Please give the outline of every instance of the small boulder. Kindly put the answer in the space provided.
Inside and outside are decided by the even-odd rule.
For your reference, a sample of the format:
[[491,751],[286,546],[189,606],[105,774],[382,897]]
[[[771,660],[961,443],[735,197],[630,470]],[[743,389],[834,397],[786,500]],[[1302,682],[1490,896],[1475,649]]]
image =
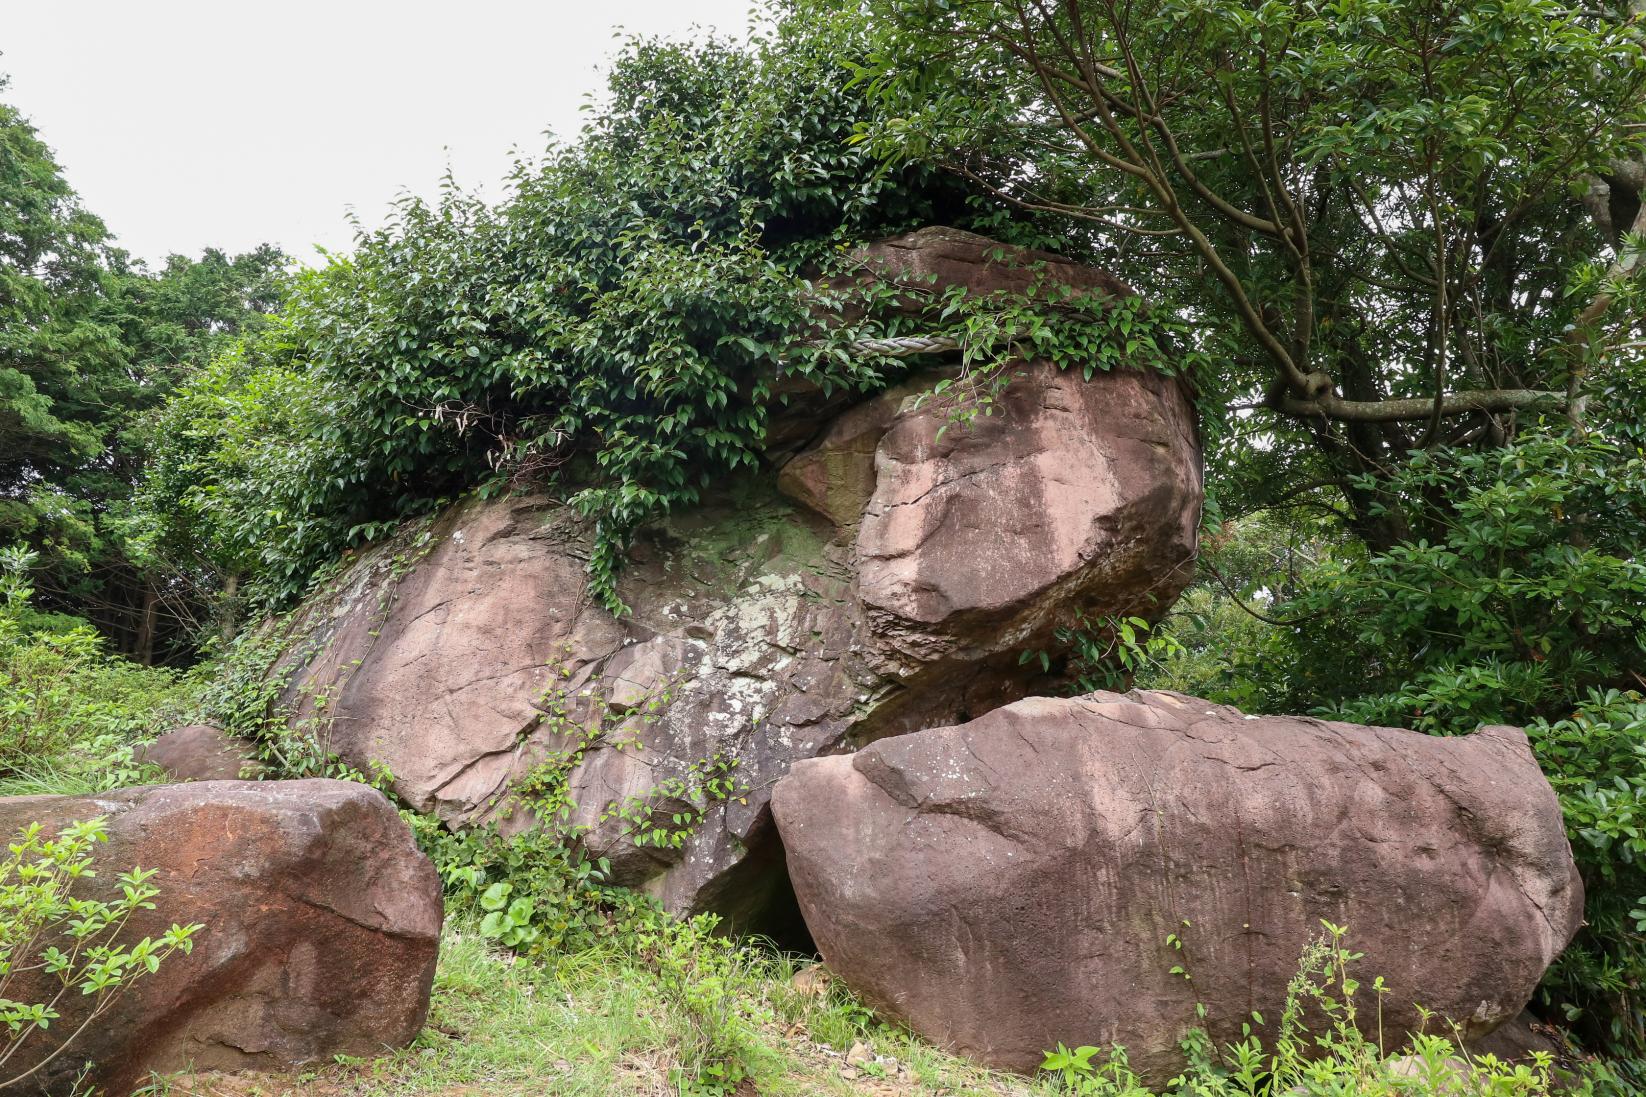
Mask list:
[[135,760],[156,765],[176,782],[249,779],[261,776],[264,768],[251,744],[211,725],[188,725],[170,731],[134,752]]
[[[1347,928],[1362,983],[1386,979],[1381,1021],[1392,1044],[1420,1027],[1419,1005],[1451,1019],[1470,1040],[1515,1017],[1581,922],[1583,896],[1556,799],[1519,729],[1496,726],[1459,739],[1292,717],[1257,717],[1179,694],[1138,692],[1018,701],[965,724],[884,739],[852,755],[799,761],[774,789],[772,804],[801,911],[830,969],[875,1006],[939,1043],[992,1066],[1030,1072],[1057,1043],[1125,1046],[1143,1079],[1158,1086],[1184,1065],[1179,1043],[1204,1003],[1210,1035],[1222,1047],[1258,1012],[1273,1032],[1301,953],[1328,921]],[[1362,1019],[1375,1027],[1379,1013],[1368,989]]]
[[[10,836],[35,821],[54,832],[67,823],[104,816],[109,840],[96,852],[97,877],[75,893],[106,898],[118,874],[136,866],[155,870],[156,909],[134,916],[117,941],[160,935],[172,923],[203,925],[190,955],[174,954],[155,973],[129,986],[109,1010],[16,1092],[69,1093],[83,1068],[100,1092],[129,1093],[153,1071],[289,1069],[342,1055],[371,1056],[410,1042],[424,1024],[438,951],[443,901],[439,877],[386,797],[360,784],[319,779],[281,782],[213,781],[137,788],[78,797],[37,796],[0,799],[0,832]],[[83,1021],[88,1002],[72,992],[57,1003],[63,1017],[44,1034],[34,1034],[12,1063],[33,1064]],[[24,1002],[48,1001],[59,984],[37,971],[17,978],[7,995]]]

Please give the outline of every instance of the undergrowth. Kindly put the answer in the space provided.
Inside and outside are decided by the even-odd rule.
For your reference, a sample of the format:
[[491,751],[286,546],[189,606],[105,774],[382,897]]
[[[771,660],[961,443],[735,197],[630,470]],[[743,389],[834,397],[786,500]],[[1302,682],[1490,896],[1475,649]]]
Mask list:
[[[1154,1097],[1131,1072],[1123,1048],[1058,1047],[1047,1055],[1046,1069],[1032,1078],[997,1073],[969,1064],[880,1019],[810,960],[715,935],[712,922],[662,920],[633,937],[530,961],[498,947],[461,913],[447,925],[428,1026],[413,1045],[377,1059],[342,1061],[294,1078],[258,1080],[256,1089],[226,1088],[224,1079],[209,1075],[155,1079],[153,1097],[307,1096],[311,1097],[457,1097],[519,1095],[701,1097],[742,1092],[771,1097],[850,1095],[891,1097]],[[1443,1034],[1428,1035],[1387,1054],[1344,1022],[1340,1004],[1336,1023],[1310,1036],[1294,1029],[1260,1052],[1254,1039],[1218,1050],[1198,1033],[1184,1042],[1189,1067],[1160,1092],[1167,1097],[1540,1097],[1554,1092],[1555,1069],[1547,1061],[1510,1065],[1462,1051]],[[1328,938],[1304,953],[1287,1012],[1319,1013],[1327,1001],[1343,1002],[1345,952]],[[1566,1090],[1579,1096],[1623,1094],[1599,1070]]]
[[14,547],[0,550],[0,796],[45,793],[86,793],[133,783],[156,773],[132,761],[133,745],[183,721],[188,714],[196,683],[184,675],[166,669],[145,667],[107,651],[106,642],[86,621],[33,610],[30,573],[37,563],[36,554]]
[[[370,1062],[344,1063],[299,1080],[292,1092],[382,1094],[500,1093],[726,1095],[848,1093],[1022,1094],[1139,1097],[1147,1093],[1120,1049],[1057,1045],[1037,1079],[1008,1078],[968,1065],[887,1022],[801,957],[785,956],[763,941],[728,938],[712,916],[673,919],[646,896],[610,884],[608,864],[582,850],[565,782],[576,750],[542,767],[525,786],[538,826],[510,836],[490,827],[451,831],[430,817],[404,812],[446,886],[449,921],[430,1025],[414,1046]],[[30,619],[26,584],[13,568],[0,621],[0,667],[28,688],[11,687],[12,725],[0,792],[85,793],[154,777],[131,762],[130,746],[173,720],[206,716],[260,742],[272,777],[329,776],[366,781],[392,794],[392,774],[360,774],[330,753],[324,716],[293,720],[269,637],[250,634],[209,668],[190,677],[133,667],[88,642],[60,640],[78,626]],[[1329,1095],[1538,1097],[1551,1091],[1552,1066],[1543,1061],[1513,1066],[1471,1057],[1443,1035],[1421,1035],[1409,1050],[1392,1056],[1354,1027],[1354,983],[1340,935],[1307,952],[1287,1010],[1270,1040],[1257,1017],[1243,1042],[1217,1048],[1202,1034],[1185,1044],[1189,1068],[1162,1091],[1176,1097],[1325,1097]],[[1614,794],[1594,782],[1616,764],[1593,747],[1604,740],[1627,754],[1636,740],[1614,714],[1604,726],[1582,718],[1539,732],[1541,752],[1578,752],[1588,766],[1562,762],[1568,806],[1590,804],[1588,823],[1573,826],[1598,864],[1633,840],[1615,828]],[[1573,1091],[1614,1097],[1631,1090],[1597,1066]],[[155,1093],[217,1093],[175,1078],[156,1081]],[[21,680],[18,665],[50,669]]]
[[[1271,1030],[1258,1012],[1242,1025],[1242,1038],[1219,1048],[1202,1028],[1191,1031],[1182,1043],[1188,1066],[1159,1092],[1179,1097],[1387,1097],[1536,1097],[1557,1092],[1579,1095],[1610,1092],[1604,1072],[1557,1072],[1552,1056],[1538,1051],[1528,1062],[1510,1063],[1469,1051],[1455,1025],[1425,1013],[1426,1031],[1412,1034],[1409,1043],[1387,1046],[1382,1011],[1383,979],[1362,985],[1351,970],[1360,956],[1346,947],[1347,928],[1326,923],[1322,935],[1303,949],[1298,968],[1288,986],[1282,1013]],[[1043,1070],[1057,1081],[1057,1092],[1074,1097],[1149,1097],[1157,1091],[1147,1087],[1132,1068],[1124,1047],[1059,1046],[1044,1059]]]

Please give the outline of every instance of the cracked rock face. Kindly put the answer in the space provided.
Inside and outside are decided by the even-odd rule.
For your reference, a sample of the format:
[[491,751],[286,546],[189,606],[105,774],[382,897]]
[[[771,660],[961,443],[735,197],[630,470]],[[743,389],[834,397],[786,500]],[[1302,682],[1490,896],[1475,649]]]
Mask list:
[[1181,564],[1193,551],[1200,499],[1199,447],[1175,382],[1155,375],[1119,372],[1089,381],[1038,362],[1019,370],[994,414],[957,427],[940,405],[917,407],[920,388],[908,385],[841,415],[819,442],[784,466],[781,483],[791,495],[855,534],[856,596],[885,659],[913,670],[930,661],[975,658],[1006,636],[1044,634],[1046,621],[1076,605],[1102,605],[1104,612],[1156,617],[1178,596],[1186,576]]
[[[155,1070],[281,1070],[330,1060],[337,1055],[373,1056],[410,1042],[423,1027],[435,968],[442,918],[441,881],[391,804],[379,792],[353,783],[318,779],[286,782],[212,781],[136,788],[83,797],[39,796],[0,799],[0,830],[10,836],[34,821],[53,831],[67,823],[106,816],[108,840],[94,851],[97,879],[78,886],[72,894],[108,898],[118,874],[136,866],[155,870],[156,910],[136,913],[116,943],[127,944],[162,933],[172,924],[203,924],[190,955],[171,955],[156,973],[135,983],[59,1057],[26,1084],[48,1094],[76,1092],[75,1076],[89,1060],[98,1092],[130,1093]],[[46,1050],[83,1021],[87,1002],[73,990],[57,1004],[64,1017],[47,1030]],[[37,973],[21,976],[8,993],[20,1001],[49,1001],[59,985]],[[36,1034],[18,1055],[31,1065],[45,1054]]]
[[879,742],[851,756],[800,761],[774,791],[773,806],[800,906],[829,967],[873,1004],[937,1042],[992,1066],[1031,1072],[1055,1044],[1124,1045],[1144,1081],[1157,1087],[1184,1066],[1179,1042],[1204,1002],[1211,1035],[1220,1046],[1237,1040],[1255,1010],[1271,1040],[1302,949],[1322,932],[1321,919],[1348,928],[1364,1021],[1377,1039],[1372,979],[1384,977],[1383,1025],[1392,1045],[1419,1026],[1417,1004],[1453,1020],[1473,1039],[1516,1016],[1581,922],[1583,895],[1554,795],[1519,729],[1494,726],[1460,739],[1291,717],[1256,717],[1176,693],[1140,692],[1019,701],[965,724]]
[[[791,413],[773,472],[728,481],[704,504],[640,535],[621,578],[620,595],[633,612],[618,619],[591,603],[584,588],[589,533],[573,514],[541,497],[470,500],[364,554],[288,623],[282,670],[291,672],[288,700],[329,747],[357,766],[386,765],[401,797],[455,826],[497,820],[509,828],[531,824],[517,786],[552,769],[567,788],[586,847],[612,861],[616,881],[647,890],[674,911],[718,910],[736,926],[765,929],[785,886],[769,805],[770,787],[798,760],[846,752],[886,736],[969,719],[1045,686],[1038,662],[1022,665],[1023,649],[1054,649],[1057,628],[1114,613],[1158,618],[1188,583],[1202,496],[1200,453],[1191,404],[1177,381],[1133,370],[1097,375],[1089,382],[1037,362],[1018,368],[994,415],[943,431],[951,410],[917,398],[938,378],[917,379],[815,423],[801,442]],[[996,278],[977,244],[941,236],[948,278]]]

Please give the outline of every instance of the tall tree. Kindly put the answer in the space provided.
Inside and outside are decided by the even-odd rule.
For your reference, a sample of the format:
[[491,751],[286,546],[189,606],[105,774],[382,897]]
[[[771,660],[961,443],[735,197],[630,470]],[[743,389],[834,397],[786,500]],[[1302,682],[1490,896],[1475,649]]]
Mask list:
[[90,393],[87,375],[108,349],[96,336],[64,318],[66,303],[81,305],[99,293],[107,232],[102,222],[82,209],[52,156],[31,125],[11,107],[0,102],[0,531],[29,531],[40,518],[29,498],[44,487],[44,468],[52,462],[90,459],[100,449],[98,431],[64,399],[77,387]]
[[[1238,431],[1261,434],[1283,490],[1324,479],[1347,497],[1358,533],[1379,549],[1419,532],[1376,486],[1408,453],[1440,444],[1500,443],[1530,414],[1581,416],[1582,397],[1642,329],[1618,287],[1638,270],[1638,181],[1617,166],[1638,163],[1646,128],[1646,60],[1637,14],[1552,0],[1177,0],[1137,5],[1110,0],[799,0],[799,17],[861,21],[876,43],[854,63],[883,110],[866,133],[889,159],[935,159],[1009,204],[1062,218],[1069,235],[1156,296],[1173,299],[1203,324]],[[1609,180],[1611,220],[1598,226],[1582,201],[1600,179]]]
[[44,607],[88,617],[111,635],[122,648],[148,661],[194,616],[189,599],[164,569],[132,558],[120,518],[143,460],[128,431],[180,381],[276,306],[282,296],[284,255],[268,246],[234,258],[212,249],[197,260],[175,255],[155,274],[114,246],[105,224],[84,209],[33,126],[13,108],[0,103],[0,542],[24,542],[38,551],[37,601]]
[[133,487],[142,477],[153,438],[144,430],[147,414],[233,342],[259,328],[283,301],[285,255],[268,245],[236,257],[209,248],[198,260],[172,254],[162,270],[152,274],[117,250],[111,253],[100,294],[87,310],[86,321],[109,333],[115,351],[95,415],[102,443],[94,459],[53,469],[53,484],[85,514],[88,537],[70,566],[47,570],[38,583],[40,601],[91,618],[125,650],[147,664],[160,653],[180,654],[188,649],[187,637],[204,624],[212,590],[194,573],[163,554],[155,554],[128,522]]

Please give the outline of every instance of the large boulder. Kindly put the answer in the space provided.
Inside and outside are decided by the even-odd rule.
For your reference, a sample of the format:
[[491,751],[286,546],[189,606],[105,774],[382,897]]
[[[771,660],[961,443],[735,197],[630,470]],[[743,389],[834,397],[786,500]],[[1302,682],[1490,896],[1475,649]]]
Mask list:
[[[214,781],[135,788],[91,796],[0,798],[0,833],[10,835],[37,821],[51,832],[72,821],[106,817],[108,840],[95,854],[98,875],[74,893],[107,898],[117,874],[136,866],[155,870],[156,910],[135,914],[118,941],[160,935],[171,923],[203,925],[191,954],[170,956],[156,973],[135,983],[64,1051],[18,1092],[68,1093],[86,1063],[100,1092],[128,1094],[152,1072],[198,1069],[288,1069],[345,1055],[372,1056],[411,1042],[424,1024],[436,962],[442,917],[441,881],[394,809],[380,793],[358,784],[319,779],[287,782]],[[32,1036],[14,1062],[34,1063],[85,1018],[87,1000],[72,992],[58,1002],[63,1017],[42,1036]],[[29,1002],[49,1000],[58,984],[37,972],[13,982],[7,996]]]
[[[1381,1024],[1392,1041],[1419,1027],[1418,1005],[1455,1020],[1472,1039],[1515,1017],[1582,920],[1582,892],[1556,801],[1520,730],[1496,726],[1459,739],[1293,717],[1256,717],[1180,694],[1141,692],[1020,701],[965,724],[878,742],[851,756],[799,761],[774,790],[773,806],[800,906],[828,966],[871,1003],[941,1044],[993,1066],[1028,1072],[1057,1044],[1124,1044],[1144,1078],[1158,1086],[1184,1065],[1178,1044],[1204,1003],[1211,1035],[1222,1046],[1258,1011],[1272,1032],[1303,948],[1322,933],[1322,919],[1347,928],[1362,983],[1385,977]],[[1375,1027],[1379,1013],[1368,988],[1361,1018]]]
[[839,416],[816,443],[784,465],[778,482],[785,492],[854,536],[854,594],[884,664],[909,674],[932,662],[986,658],[1007,646],[1047,639],[1049,620],[1067,621],[1073,607],[1156,618],[1174,600],[1188,574],[1201,501],[1198,448],[1175,382],[1151,373],[1123,372],[1084,379],[1038,362],[1019,371],[992,414],[959,428],[941,400],[922,404],[922,384],[905,385]]
[[[1161,616],[1190,579],[1202,496],[1201,459],[1191,398],[1176,379],[1123,368],[1087,380],[1036,361],[1016,367],[993,415],[959,426],[942,400],[922,400],[936,379],[929,373],[801,430],[792,405],[766,472],[727,481],[702,504],[641,533],[625,566],[619,592],[632,613],[614,618],[587,595],[588,526],[567,509],[536,495],[466,501],[362,554],[285,625],[280,666],[294,720],[355,766],[385,765],[404,800],[457,826],[496,820],[513,827],[531,821],[515,791],[526,786],[568,795],[590,851],[610,858],[617,881],[647,890],[675,911],[718,910],[742,928],[761,928],[786,887],[768,805],[769,788],[797,760],[844,752],[888,735],[966,720],[1046,686],[1041,665],[1021,660],[1024,649],[1056,650],[1059,628],[1109,614]],[[939,233],[929,267],[948,282],[994,286],[1014,267],[966,237]],[[884,246],[911,263],[925,245],[908,238]]]

